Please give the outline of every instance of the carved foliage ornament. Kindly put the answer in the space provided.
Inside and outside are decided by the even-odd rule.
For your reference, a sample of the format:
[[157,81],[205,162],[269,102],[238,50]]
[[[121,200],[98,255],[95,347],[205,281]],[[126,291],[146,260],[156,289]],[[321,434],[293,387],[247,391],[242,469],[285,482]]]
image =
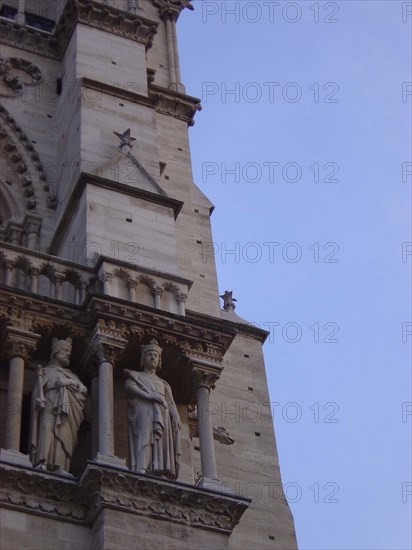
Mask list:
[[166,18],[165,17],[177,20],[178,17],[183,9],[187,8],[191,10],[195,10],[190,0],[153,0],[154,5],[159,8],[159,12],[161,17]]
[[89,464],[79,481],[57,476],[46,476],[34,471],[2,468],[2,489],[0,500],[6,507],[19,508],[25,510],[35,510],[37,514],[58,517],[63,517],[70,521],[79,523],[92,521],[102,508],[109,506],[124,513],[125,507],[129,513],[154,516],[185,525],[198,526],[222,532],[230,533],[237,524],[249,504],[248,499],[208,493],[196,489],[137,475],[126,471],[121,474],[113,470]]
[[38,84],[42,81],[43,76],[39,68],[34,64],[24,59],[13,57],[7,58],[0,56],[0,75],[2,79],[0,90],[0,95],[8,97],[15,97],[21,94],[25,86],[33,86]]

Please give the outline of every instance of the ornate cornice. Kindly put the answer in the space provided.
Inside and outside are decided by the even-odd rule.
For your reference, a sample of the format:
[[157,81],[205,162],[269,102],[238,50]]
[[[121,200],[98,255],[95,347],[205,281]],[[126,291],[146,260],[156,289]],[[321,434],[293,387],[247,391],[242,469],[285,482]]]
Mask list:
[[0,469],[1,475],[1,482],[0,501],[3,506],[47,516],[62,518],[77,522],[83,522],[87,521],[90,502],[90,495],[84,487],[80,487],[78,482],[57,476],[43,474],[35,470],[18,469],[10,466],[1,465]]
[[129,90],[120,88],[106,83],[96,81],[86,77],[82,77],[82,85],[87,88],[91,89],[100,93],[104,93],[126,101],[136,103],[156,110],[156,112],[176,118],[185,122],[190,126],[194,125],[194,118],[197,112],[202,110],[200,99],[195,97],[158,86],[153,83],[155,71],[148,69],[149,74],[148,83],[148,97]]
[[153,21],[144,18],[138,15],[118,9],[110,5],[88,0],[72,0],[74,4],[78,22],[142,43],[148,49],[152,46],[153,38],[157,31],[157,24]]
[[106,508],[142,516],[148,516],[183,525],[230,534],[249,505],[250,500],[238,496],[216,493],[178,482],[172,482],[105,466],[89,463],[86,467],[80,479],[72,479],[22,468],[17,468],[3,464],[1,468],[2,484],[0,499],[4,507],[12,508],[45,516],[64,519],[73,522],[91,525],[102,509]]
[[184,94],[154,85],[155,84],[149,84],[149,97],[153,102],[157,112],[176,118],[185,122],[190,126],[194,126],[194,117],[197,111],[202,110],[200,99]]
[[118,9],[110,5],[95,1],[85,0],[69,0],[66,4],[61,17],[52,33],[38,30],[29,27],[16,25],[14,21],[4,18],[0,18],[0,27],[3,42],[7,44],[27,51],[31,51],[47,57],[58,59],[62,58],[76,24],[80,23],[136,41],[145,45],[146,50],[152,46],[153,38],[157,31],[158,23],[133,13]]
[[163,19],[170,19],[176,21],[178,18],[182,10],[186,8],[191,10],[195,10],[190,0],[152,0],[154,5],[158,7],[160,16]]
[[4,18],[0,18],[0,27],[1,41],[6,44],[23,50],[34,52],[47,57],[57,58],[56,44],[57,40],[49,33],[40,30],[18,25],[12,20]]

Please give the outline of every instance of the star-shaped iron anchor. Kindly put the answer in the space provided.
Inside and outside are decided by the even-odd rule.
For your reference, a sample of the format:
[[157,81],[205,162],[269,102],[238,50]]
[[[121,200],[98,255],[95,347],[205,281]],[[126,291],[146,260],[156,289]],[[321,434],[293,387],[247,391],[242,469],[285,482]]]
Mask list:
[[123,132],[124,133],[112,132],[117,136],[118,136],[120,140],[120,144],[119,147],[122,152],[128,151],[132,149],[133,145],[132,144],[133,141],[136,141],[136,138],[130,136],[130,128]]

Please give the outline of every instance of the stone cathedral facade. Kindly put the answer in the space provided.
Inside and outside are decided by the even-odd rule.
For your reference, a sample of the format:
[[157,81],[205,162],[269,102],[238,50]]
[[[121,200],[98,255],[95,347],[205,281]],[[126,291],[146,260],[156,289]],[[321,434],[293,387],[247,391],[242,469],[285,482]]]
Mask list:
[[176,26],[181,10],[194,8],[188,0],[75,0],[59,1],[7,0],[0,3],[1,54],[0,61],[0,270],[1,508],[1,547],[5,549],[207,549],[295,549],[296,543],[293,520],[282,490],[262,350],[267,334],[236,315],[231,292],[218,291],[214,258],[203,253],[212,241],[210,219],[214,207],[192,179],[188,132],[201,103],[186,92],[180,76]]

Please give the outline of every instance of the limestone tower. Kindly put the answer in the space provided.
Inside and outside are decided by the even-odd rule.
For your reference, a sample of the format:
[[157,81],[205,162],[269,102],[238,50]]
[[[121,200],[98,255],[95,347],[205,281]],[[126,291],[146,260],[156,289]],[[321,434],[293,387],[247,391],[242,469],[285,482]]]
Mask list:
[[218,289],[214,259],[205,255],[205,247],[212,242],[210,219],[213,206],[192,179],[188,132],[201,103],[187,93],[180,77],[176,24],[182,9],[193,9],[189,0],[77,0],[57,1],[7,0],[0,3],[1,52],[0,65],[0,275],[1,401],[2,549],[167,549],[227,548],[292,549],[296,547],[293,520],[282,490],[262,350],[267,334],[235,314],[232,293]]

